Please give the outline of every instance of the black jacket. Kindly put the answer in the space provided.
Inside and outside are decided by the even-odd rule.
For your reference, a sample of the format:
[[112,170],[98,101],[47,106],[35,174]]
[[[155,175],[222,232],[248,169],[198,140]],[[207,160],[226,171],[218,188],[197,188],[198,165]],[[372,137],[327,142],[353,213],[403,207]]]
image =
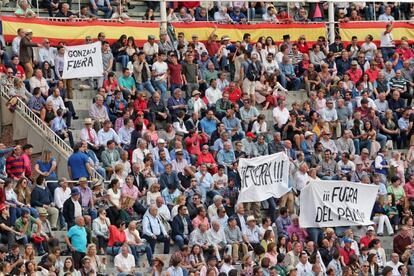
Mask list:
[[144,176],[140,173],[138,174],[139,184],[138,184],[136,176],[132,173],[128,175],[130,175],[132,176],[134,180],[133,185],[137,187],[138,187],[139,191],[141,191],[145,188],[149,189],[148,188],[148,184],[147,184]]
[[62,212],[63,216],[65,220],[68,225],[72,225],[75,224],[75,207],[71,197],[64,202]]
[[[183,236],[184,234],[184,224],[180,215],[176,215],[173,220],[172,223],[172,237],[176,237],[174,236],[179,235]],[[189,216],[185,216],[185,220],[187,221],[188,229],[188,237],[190,234],[193,230],[192,224],[190,219]]]

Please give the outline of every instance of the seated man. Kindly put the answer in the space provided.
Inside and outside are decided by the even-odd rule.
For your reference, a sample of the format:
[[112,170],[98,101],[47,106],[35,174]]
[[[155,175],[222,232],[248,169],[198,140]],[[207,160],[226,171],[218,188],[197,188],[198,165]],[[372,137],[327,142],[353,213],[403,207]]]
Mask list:
[[13,226],[10,221],[10,217],[9,210],[8,206],[3,203],[1,204],[0,205],[0,226],[1,242],[8,245],[8,246],[9,251],[15,243],[16,241],[16,236],[20,236],[20,232],[14,230]]
[[190,235],[193,230],[193,229],[190,218],[188,215],[188,210],[186,206],[182,205],[178,207],[178,213],[174,218],[172,224],[172,237],[177,244],[180,249],[186,244],[188,244],[190,239]]
[[158,217],[158,209],[156,205],[151,205],[149,208],[149,212],[144,216],[143,221],[143,236],[147,241],[150,245],[153,254],[155,250],[155,245],[158,240],[164,243],[164,254],[169,254],[170,238],[165,228]]
[[129,253],[129,248],[127,244],[124,244],[121,248],[121,252],[117,255],[115,257],[114,261],[114,265],[118,271],[118,275],[130,275],[141,276],[142,274],[138,272],[134,272],[136,265],[136,261],[133,255]]
[[130,71],[127,67],[122,70],[122,76],[120,76],[118,80],[119,86],[123,94],[123,98],[126,100],[130,99],[132,97],[134,98],[136,94],[137,89],[136,91],[135,81],[132,76],[131,77]]
[[116,151],[116,145],[115,141],[111,140],[110,139],[107,143],[107,148],[102,152],[101,156],[101,160],[103,164],[103,166],[106,170],[108,176],[112,175],[113,171],[113,166],[114,166],[116,162],[120,160],[120,155],[118,151],[117,149]]
[[137,222],[135,221],[131,221],[128,226],[128,227],[125,231],[126,237],[126,241],[129,246],[135,258],[135,263],[139,265],[139,253],[141,253],[145,252],[147,257],[148,262],[151,267],[153,260],[153,259],[151,247],[143,242],[140,237],[139,233],[137,229]]

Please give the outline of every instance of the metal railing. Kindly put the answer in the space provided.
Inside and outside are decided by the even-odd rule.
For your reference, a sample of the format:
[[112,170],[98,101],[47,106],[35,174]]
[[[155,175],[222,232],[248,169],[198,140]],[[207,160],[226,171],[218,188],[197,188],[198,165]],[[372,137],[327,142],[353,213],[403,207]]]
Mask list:
[[[73,152],[73,149],[62,139],[37,115],[19,98],[17,98],[17,102],[16,111],[18,112],[25,118],[31,122],[33,126],[40,130],[45,137],[62,155],[66,161]],[[4,86],[0,86],[0,92],[1,96],[8,102],[11,98],[7,92],[8,89]],[[93,168],[90,169],[92,173],[91,177],[100,180],[104,180],[102,176]]]

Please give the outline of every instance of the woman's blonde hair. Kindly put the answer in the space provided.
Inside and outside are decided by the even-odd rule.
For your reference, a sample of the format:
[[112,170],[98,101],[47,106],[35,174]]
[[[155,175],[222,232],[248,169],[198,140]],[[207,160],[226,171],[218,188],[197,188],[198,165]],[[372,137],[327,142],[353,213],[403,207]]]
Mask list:
[[160,184],[156,183],[153,183],[150,187],[149,189],[151,193],[155,193],[159,191],[160,191]]

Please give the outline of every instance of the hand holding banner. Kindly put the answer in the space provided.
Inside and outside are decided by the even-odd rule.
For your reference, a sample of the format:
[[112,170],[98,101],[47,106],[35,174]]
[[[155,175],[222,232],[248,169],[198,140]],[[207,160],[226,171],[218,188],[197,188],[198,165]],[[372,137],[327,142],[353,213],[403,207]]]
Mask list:
[[241,178],[241,189],[238,202],[259,202],[267,199],[271,197],[275,197],[278,198],[282,196],[290,190],[288,186],[289,172],[289,167],[290,163],[288,157],[285,153],[282,152],[271,155],[248,159],[241,158],[239,162],[238,168]]
[[312,181],[302,189],[300,197],[300,226],[304,228],[315,227],[331,227],[342,226],[365,225],[373,224],[370,219],[372,210],[378,193],[378,186],[374,185],[341,181]]
[[101,46],[101,42],[100,41],[94,43],[82,45],[65,47],[64,60],[64,69],[62,78],[65,79],[81,78],[94,77],[99,77],[103,75],[103,64]]

